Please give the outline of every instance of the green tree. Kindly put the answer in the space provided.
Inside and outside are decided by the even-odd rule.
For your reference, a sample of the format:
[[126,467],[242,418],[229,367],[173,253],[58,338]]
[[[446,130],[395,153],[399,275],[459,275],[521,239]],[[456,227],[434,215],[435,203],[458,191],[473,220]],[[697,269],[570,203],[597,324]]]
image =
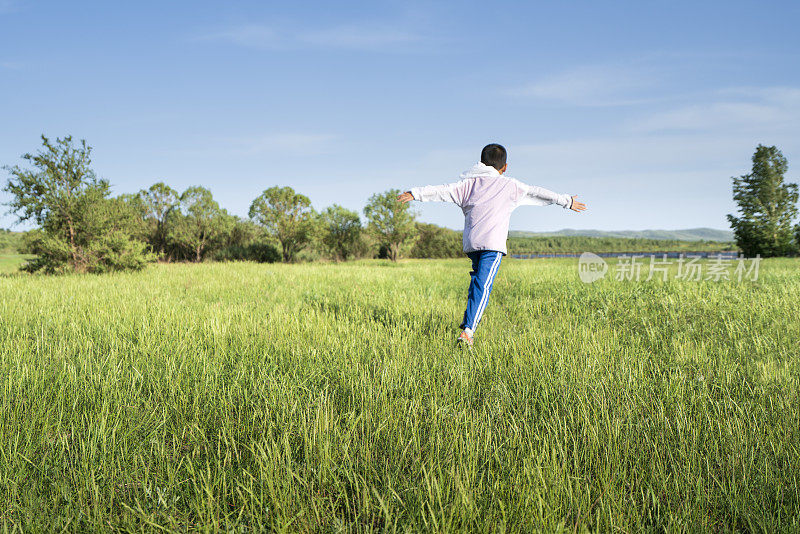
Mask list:
[[798,223],[795,228],[795,244],[796,250],[800,250],[800,223]]
[[21,221],[31,221],[39,227],[25,236],[26,248],[38,257],[24,266],[29,271],[62,272],[72,270],[80,272],[101,272],[109,270],[139,269],[152,259],[147,253],[145,244],[135,238],[129,208],[124,199],[109,199],[110,189],[108,181],[97,178],[91,167],[91,148],[83,140],[75,147],[71,136],[53,141],[42,135],[43,148],[36,154],[26,154],[22,156],[33,168],[5,167],[11,177],[4,188],[13,198],[8,204]]
[[751,257],[759,254],[763,257],[788,255],[796,250],[796,245],[793,241],[793,221],[797,214],[798,186],[792,183],[784,183],[784,175],[787,169],[787,160],[775,146],[758,145],[752,159],[752,170],[750,174],[733,178],[733,197],[739,208],[739,217],[732,215],[727,216],[733,230],[737,244],[745,255]]
[[179,204],[167,214],[166,224],[168,244],[176,247],[179,256],[198,262],[202,261],[206,254],[216,248],[223,246],[227,235],[233,223],[233,218],[214,200],[211,192],[205,188],[196,186],[189,188],[181,194]]
[[320,214],[321,230],[321,241],[328,254],[336,260],[341,260],[345,261],[356,254],[359,249],[362,231],[361,221],[358,213],[334,204]]
[[411,251],[411,256],[415,258],[452,258],[461,257],[463,254],[462,233],[456,231],[431,224],[421,223],[417,222],[416,225],[418,237]]
[[122,194],[115,198],[111,199],[116,215],[115,220],[115,224],[121,228],[124,228],[134,239],[147,243],[149,242],[151,231],[146,216],[147,208],[143,200],[137,192],[136,194]]
[[273,187],[266,190],[252,202],[249,212],[249,217],[257,223],[265,228],[268,234],[279,242],[282,252],[283,262],[293,262],[298,252],[308,244],[312,237],[315,221],[315,215],[312,208],[310,199],[304,195],[295,192],[292,188],[288,187]]
[[144,217],[149,227],[148,241],[152,248],[161,258],[167,254],[167,219],[169,215],[180,203],[180,196],[178,192],[163,182],[158,182],[146,190],[140,190],[139,195],[145,208]]
[[397,261],[402,246],[410,241],[416,233],[415,220],[415,214],[407,203],[402,203],[397,200],[400,190],[393,189],[380,194],[372,195],[364,209],[364,213],[369,223],[367,227],[379,245],[386,247],[389,258],[393,261]]
[[273,243],[268,242],[269,238],[264,229],[251,220],[233,216],[231,225],[226,238],[225,246],[214,251],[213,258],[218,261],[252,261],[264,263],[271,263],[281,260],[281,253]]

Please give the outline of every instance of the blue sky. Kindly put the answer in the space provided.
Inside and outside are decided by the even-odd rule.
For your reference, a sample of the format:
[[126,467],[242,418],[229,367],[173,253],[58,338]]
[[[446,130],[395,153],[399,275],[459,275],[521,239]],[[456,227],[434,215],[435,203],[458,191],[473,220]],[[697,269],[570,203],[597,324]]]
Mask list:
[[[132,192],[162,179],[180,191],[193,184],[208,187],[229,212],[245,216],[251,200],[267,187],[286,184],[309,196],[317,209],[335,203],[360,211],[370,195],[383,190],[452,181],[478,159],[481,146],[491,141],[507,145],[510,176],[560,192],[580,195],[591,210],[579,215],[555,208],[519,208],[512,217],[512,229],[540,231],[570,228],[626,229],[708,227],[727,228],[725,217],[732,209],[730,176],[747,173],[756,144],[777,144],[789,160],[789,180],[800,181],[800,2],[301,2],[59,2],[0,0],[0,164],[18,164],[20,154],[38,149],[39,135],[84,137],[94,149],[94,170],[113,184],[115,193]],[[416,204],[422,220],[458,229],[463,222],[459,209],[449,204]],[[4,215],[0,226],[10,226],[15,218]]]

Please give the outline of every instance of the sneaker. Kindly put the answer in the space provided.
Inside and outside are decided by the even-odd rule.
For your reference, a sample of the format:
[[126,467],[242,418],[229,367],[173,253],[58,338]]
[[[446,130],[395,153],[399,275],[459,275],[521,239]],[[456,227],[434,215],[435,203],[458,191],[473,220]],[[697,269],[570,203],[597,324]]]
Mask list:
[[473,347],[473,339],[463,330],[457,338],[456,344],[469,347]]

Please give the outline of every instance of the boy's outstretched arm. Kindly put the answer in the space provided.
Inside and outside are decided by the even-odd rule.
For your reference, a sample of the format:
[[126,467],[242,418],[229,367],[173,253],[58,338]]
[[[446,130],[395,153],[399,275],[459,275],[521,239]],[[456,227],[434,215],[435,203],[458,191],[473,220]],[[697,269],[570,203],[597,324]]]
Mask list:
[[426,202],[432,201],[451,202],[461,206],[466,193],[466,186],[463,181],[440,185],[432,185],[421,187],[416,187],[397,196],[397,200],[404,203],[412,200],[416,200]]
[[518,180],[514,179],[519,195],[517,201],[517,205],[532,205],[543,206],[552,204],[556,204],[566,209],[570,209],[577,212],[585,211],[587,208],[585,204],[576,200],[578,195],[572,195],[560,194],[538,186],[532,186],[524,183]]

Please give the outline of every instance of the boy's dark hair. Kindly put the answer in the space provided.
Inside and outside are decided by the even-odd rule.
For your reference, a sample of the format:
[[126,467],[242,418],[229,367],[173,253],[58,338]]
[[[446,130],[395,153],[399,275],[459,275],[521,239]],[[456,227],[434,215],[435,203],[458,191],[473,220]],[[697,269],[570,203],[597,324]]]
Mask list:
[[493,167],[499,171],[506,165],[507,159],[507,150],[501,145],[493,143],[485,146],[481,153],[481,162],[486,165]]

